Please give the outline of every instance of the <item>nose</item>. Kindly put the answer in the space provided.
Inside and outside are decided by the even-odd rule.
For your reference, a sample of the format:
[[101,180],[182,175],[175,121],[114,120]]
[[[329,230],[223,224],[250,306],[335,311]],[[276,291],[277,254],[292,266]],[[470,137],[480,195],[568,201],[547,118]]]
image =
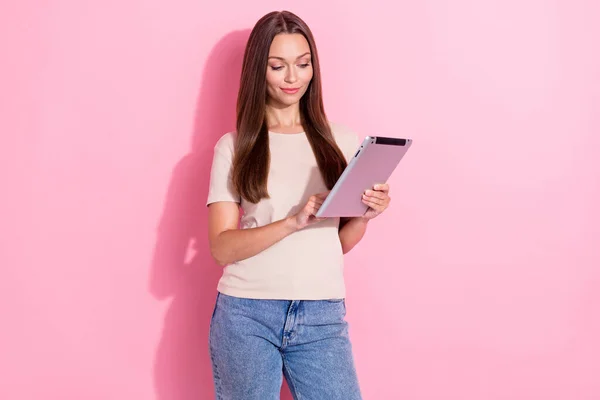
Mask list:
[[295,68],[288,68],[287,71],[285,78],[285,82],[288,83],[293,83],[297,81],[297,74]]

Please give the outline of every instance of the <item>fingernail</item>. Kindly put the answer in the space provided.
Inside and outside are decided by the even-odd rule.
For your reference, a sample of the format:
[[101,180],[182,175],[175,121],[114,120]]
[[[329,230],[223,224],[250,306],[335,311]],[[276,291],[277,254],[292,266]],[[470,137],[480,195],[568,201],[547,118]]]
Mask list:
[[367,190],[366,193],[366,195],[371,195],[372,193],[372,191],[371,190]]

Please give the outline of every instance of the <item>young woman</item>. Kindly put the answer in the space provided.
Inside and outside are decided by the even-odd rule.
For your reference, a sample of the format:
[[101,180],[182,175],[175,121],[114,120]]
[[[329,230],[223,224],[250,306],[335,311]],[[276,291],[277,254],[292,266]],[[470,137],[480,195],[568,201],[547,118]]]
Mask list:
[[237,107],[237,129],[221,137],[215,146],[208,198],[210,250],[217,262],[224,267],[210,329],[210,351],[217,399],[264,400],[278,399],[284,375],[295,399],[316,400],[361,399],[346,322],[343,256],[363,238],[369,220],[381,214],[389,205],[388,184],[383,184],[365,192],[362,201],[370,207],[364,216],[350,219],[316,218],[315,214],[359,145],[359,136],[342,126],[328,121],[324,112],[318,56],[312,33],[302,20],[290,12],[272,12],[260,19],[251,32],[244,57]]

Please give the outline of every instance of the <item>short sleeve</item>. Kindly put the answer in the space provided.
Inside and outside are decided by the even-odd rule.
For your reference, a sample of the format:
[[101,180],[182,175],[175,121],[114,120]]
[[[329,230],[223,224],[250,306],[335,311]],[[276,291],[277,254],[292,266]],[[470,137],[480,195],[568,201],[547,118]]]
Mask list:
[[229,133],[220,138],[214,148],[212,167],[211,167],[209,187],[206,205],[216,202],[225,201],[240,203],[241,199],[233,187],[232,176],[233,144],[234,139],[232,134]]

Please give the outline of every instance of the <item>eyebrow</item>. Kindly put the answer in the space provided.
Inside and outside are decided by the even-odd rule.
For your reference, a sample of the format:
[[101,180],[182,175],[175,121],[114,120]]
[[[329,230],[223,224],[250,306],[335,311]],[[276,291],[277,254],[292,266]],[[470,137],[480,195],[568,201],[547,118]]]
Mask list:
[[[270,55],[269,59],[274,58],[274,59],[278,59],[284,61],[286,60],[283,57],[271,56]],[[311,55],[310,52],[307,52],[297,57],[296,59],[299,59],[305,56],[310,55]]]

